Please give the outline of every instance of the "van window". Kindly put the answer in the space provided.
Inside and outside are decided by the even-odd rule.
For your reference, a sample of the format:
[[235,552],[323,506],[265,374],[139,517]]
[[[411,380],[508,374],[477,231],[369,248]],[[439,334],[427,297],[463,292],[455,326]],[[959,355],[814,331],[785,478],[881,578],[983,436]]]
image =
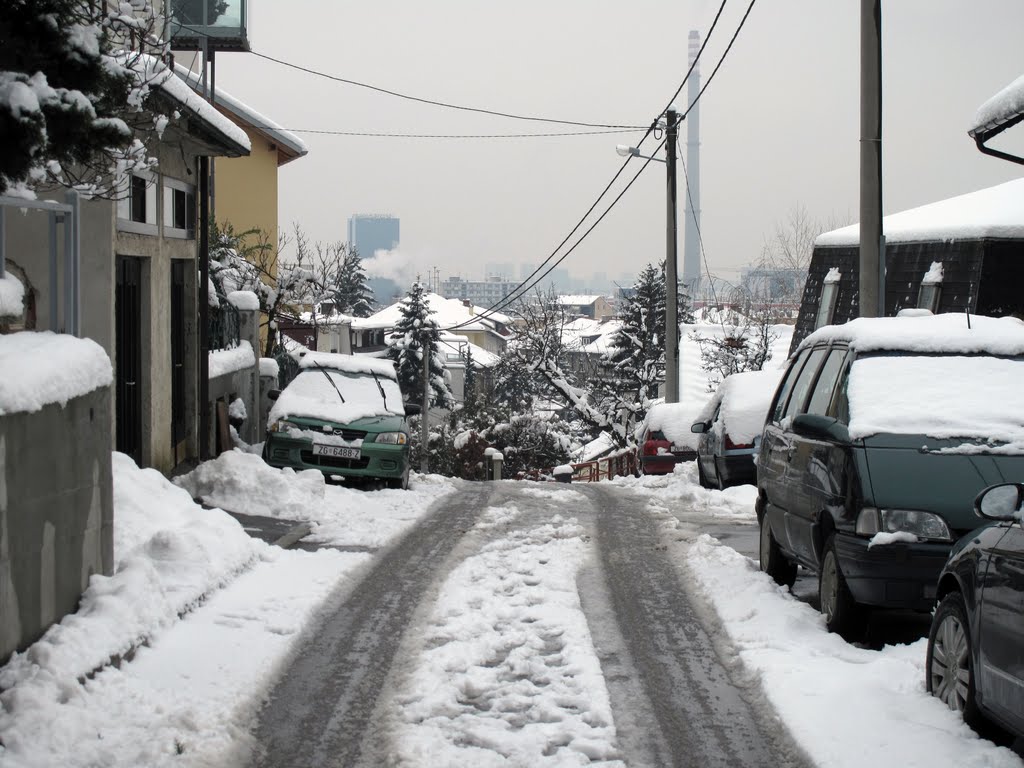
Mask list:
[[834,397],[832,414],[840,422],[845,425],[849,425],[849,411],[848,388],[850,372],[852,363],[845,365],[840,375],[839,382]]
[[830,351],[824,363],[808,404],[807,413],[823,415],[827,415],[828,408],[831,401],[837,377],[842,368],[846,355],[846,350],[837,348]]
[[790,417],[803,412],[803,405],[814,382],[822,360],[826,356],[827,348],[820,347],[812,350],[801,372],[794,385],[792,395],[784,413],[784,417]]
[[809,350],[804,350],[793,363],[789,368],[779,388],[776,401],[771,414],[770,421],[777,422],[781,419],[791,390],[804,362],[809,354]]

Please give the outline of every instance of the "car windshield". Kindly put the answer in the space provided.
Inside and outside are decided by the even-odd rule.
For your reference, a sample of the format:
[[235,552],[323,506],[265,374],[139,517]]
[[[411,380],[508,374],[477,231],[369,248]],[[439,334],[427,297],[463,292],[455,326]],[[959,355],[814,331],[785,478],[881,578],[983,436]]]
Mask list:
[[397,382],[392,379],[365,373],[344,372],[326,368],[310,368],[301,371],[298,375],[282,392],[271,413],[272,418],[284,418],[294,416],[317,418],[338,423],[347,423],[372,416],[404,416],[402,396]]
[[985,438],[1004,443],[1024,443],[1024,358],[977,355],[913,355],[893,353],[882,353],[858,358],[851,369],[848,388],[851,437],[858,438],[880,433],[919,434],[939,438]]

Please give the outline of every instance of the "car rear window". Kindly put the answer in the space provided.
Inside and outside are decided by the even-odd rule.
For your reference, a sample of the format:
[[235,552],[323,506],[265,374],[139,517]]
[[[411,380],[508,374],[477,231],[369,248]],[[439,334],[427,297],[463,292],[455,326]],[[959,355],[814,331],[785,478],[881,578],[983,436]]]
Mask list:
[[995,441],[1017,443],[1024,447],[1024,357],[883,354],[857,358],[851,367],[848,390],[851,437],[858,438],[880,433],[920,434],[938,438],[989,438]]

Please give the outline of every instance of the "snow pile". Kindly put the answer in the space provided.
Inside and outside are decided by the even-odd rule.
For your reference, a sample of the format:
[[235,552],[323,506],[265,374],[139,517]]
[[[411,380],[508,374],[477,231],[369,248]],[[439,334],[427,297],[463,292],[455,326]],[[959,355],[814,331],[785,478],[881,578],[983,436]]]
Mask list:
[[58,403],[63,407],[69,401],[112,383],[113,371],[109,358],[102,348],[93,340],[45,331],[27,332],[0,335],[0,370],[6,373],[0,377],[0,414],[21,412],[34,413],[48,405]]
[[19,317],[23,314],[24,288],[23,283],[11,274],[5,274],[0,280],[0,318],[9,317]]
[[42,727],[41,717],[53,728],[49,711],[78,687],[78,679],[158,635],[214,589],[228,582],[257,558],[267,545],[249,538],[236,521],[219,510],[205,511],[153,469],[140,470],[127,455],[113,454],[115,568],[113,576],[93,575],[76,613],[66,617],[23,653],[15,655],[0,672],[0,728],[5,746],[13,752],[33,746],[30,742],[22,743],[18,735]]
[[740,523],[756,523],[755,503],[757,498],[757,488],[751,484],[729,487],[724,490],[703,489],[698,483],[696,461],[677,464],[672,474],[640,477],[620,476],[609,482],[629,487],[631,491],[650,498],[653,505],[674,513],[678,510],[686,510],[687,516],[699,520],[711,519],[724,520]]
[[[1020,768],[1021,760],[1010,751],[977,738],[959,716],[924,691],[926,639],[877,651],[854,647],[825,630],[822,616],[813,608],[797,600],[765,574],[752,561],[703,534],[688,550],[685,559],[690,578],[713,606],[745,667],[759,675],[763,692],[815,765],[832,768],[858,768],[867,765],[931,768],[938,766]],[[837,727],[837,719],[856,724],[856,728]]]
[[208,377],[212,379],[230,374],[240,370],[253,367],[256,361],[252,346],[247,340],[241,340],[238,346],[233,348],[209,351],[209,370]]
[[228,302],[238,310],[249,311],[258,311],[260,308],[259,299],[254,292],[246,290],[236,290],[229,293],[226,298]]
[[262,357],[259,359],[260,375],[262,377],[270,377],[275,379],[275,380],[279,378],[280,368],[277,360],[273,358]]
[[338,544],[374,547],[382,546],[415,523],[434,500],[453,490],[453,481],[439,476],[413,474],[409,490],[384,490],[369,492],[326,483],[320,470],[309,470],[297,473],[288,468],[276,469],[269,466],[258,456],[236,450],[221,454],[217,459],[203,463],[188,475],[176,478],[174,482],[208,504],[243,513],[314,523],[311,541],[327,544]]
[[923,285],[928,285],[941,284],[943,280],[943,266],[941,262],[933,261],[930,265],[929,269],[923,277],[921,283]]
[[[448,577],[422,636],[417,666],[400,685],[387,717],[395,721],[389,764],[420,764],[426,755],[430,765],[580,765],[619,758],[610,700],[576,588],[576,573],[587,557],[588,547],[583,530],[574,520],[555,515],[549,524],[508,532],[461,563]],[[482,528],[509,522],[510,507],[485,511]]]

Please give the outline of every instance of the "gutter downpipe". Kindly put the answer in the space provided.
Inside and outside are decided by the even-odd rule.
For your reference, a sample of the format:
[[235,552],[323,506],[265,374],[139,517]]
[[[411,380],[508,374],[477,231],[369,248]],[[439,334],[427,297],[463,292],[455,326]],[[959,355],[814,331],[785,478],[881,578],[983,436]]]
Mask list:
[[209,158],[203,155],[199,160],[200,228],[199,251],[198,321],[199,327],[198,393],[199,397],[199,459],[204,460],[210,458],[209,441],[209,252],[210,201],[209,196]]

